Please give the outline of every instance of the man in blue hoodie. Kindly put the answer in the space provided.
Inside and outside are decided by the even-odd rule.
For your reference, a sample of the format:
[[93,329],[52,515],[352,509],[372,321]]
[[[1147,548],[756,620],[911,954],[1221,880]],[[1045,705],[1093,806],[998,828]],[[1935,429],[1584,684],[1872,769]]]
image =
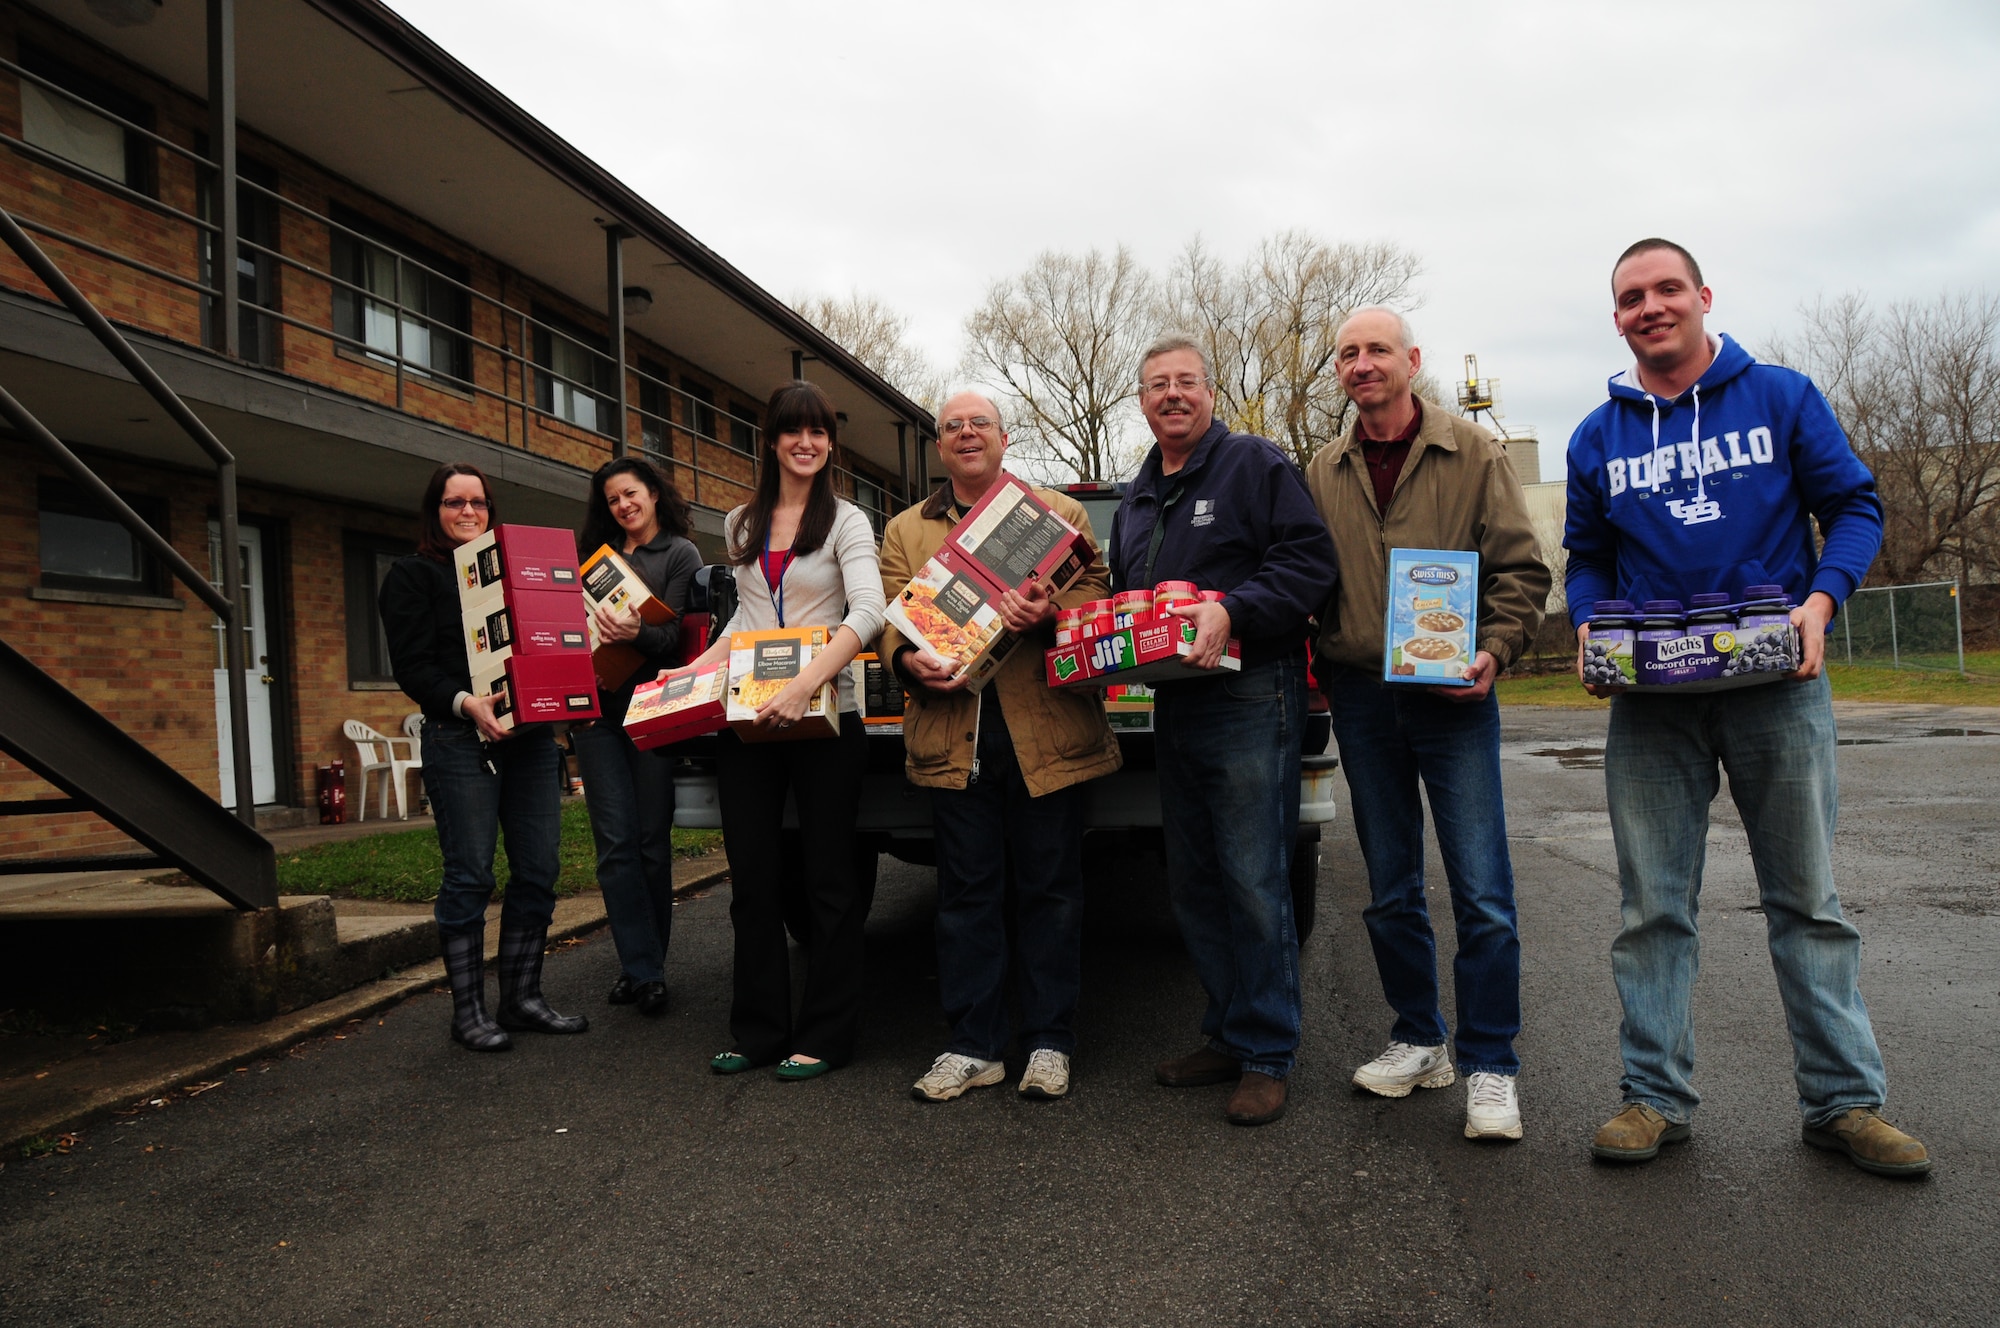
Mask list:
[[[1609,399],[1580,425],[1569,443],[1566,591],[1582,661],[1591,610],[1598,599],[1689,601],[1698,593],[1783,585],[1801,638],[1800,667],[1781,682],[1720,692],[1621,694],[1612,699],[1605,781],[1621,881],[1623,926],[1612,948],[1614,978],[1622,1001],[1623,1109],[1594,1136],[1593,1155],[1606,1161],[1641,1162],[1688,1135],[1694,1108],[1692,998],[1699,956],[1696,916],[1710,806],[1725,770],[1748,836],[1781,997],[1795,1049],[1795,1075],[1806,1143],[1842,1152],[1868,1172],[1908,1177],[1930,1169],[1925,1147],[1881,1118],[1887,1076],[1858,985],[1860,934],[1843,916],[1832,879],[1831,848],[1837,803],[1835,724],[1823,666],[1826,625],[1864,578],[1881,542],[1882,511],[1871,474],[1855,455],[1828,404],[1805,375],[1758,362],[1729,337],[1710,337],[1703,324],[1713,299],[1692,256],[1673,242],[1651,238],[1632,245],[1613,267],[1614,318],[1637,363],[1609,381]],[[1813,523],[1824,533],[1816,555]]]
[[1156,1067],[1157,1081],[1175,1087],[1236,1082],[1223,1114],[1233,1125],[1262,1125],[1282,1116],[1300,1032],[1300,984],[1289,875],[1300,802],[1307,618],[1328,598],[1336,579],[1334,547],[1297,467],[1267,438],[1232,432],[1213,418],[1212,374],[1204,351],[1190,338],[1175,336],[1156,341],[1140,359],[1141,408],[1156,439],[1113,520],[1111,543],[1114,588],[1127,590],[1179,579],[1224,598],[1173,610],[1197,627],[1189,662],[1214,668],[1231,636],[1239,640],[1241,669],[1156,685],[1155,745],[1169,889],[1185,943],[1209,999],[1202,1023],[1203,1046]]

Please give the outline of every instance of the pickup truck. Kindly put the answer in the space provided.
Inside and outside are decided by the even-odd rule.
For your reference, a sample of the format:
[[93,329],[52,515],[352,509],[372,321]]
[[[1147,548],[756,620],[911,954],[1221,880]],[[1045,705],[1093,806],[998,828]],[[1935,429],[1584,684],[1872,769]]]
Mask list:
[[[1086,880],[1143,875],[1163,881],[1164,849],[1149,700],[1142,689],[1107,700],[1107,710],[1125,757],[1122,770],[1089,783],[1084,848]],[[928,790],[914,786],[905,779],[901,724],[877,715],[869,725],[869,757],[857,827],[857,866],[871,884],[882,853],[913,864],[935,865]],[[1335,820],[1334,781],[1339,758],[1330,753],[1330,725],[1322,696],[1313,691],[1304,734],[1300,817],[1291,873],[1296,928],[1303,940],[1314,924],[1322,831]],[[686,828],[720,828],[720,816],[711,739],[699,739],[677,746],[675,825]],[[1116,482],[1052,486],[1083,503],[1098,541],[1104,542],[1125,486]],[[728,567],[710,566],[698,576],[690,611],[725,620],[733,608],[733,582]],[[792,925],[792,935],[802,940],[803,927]]]

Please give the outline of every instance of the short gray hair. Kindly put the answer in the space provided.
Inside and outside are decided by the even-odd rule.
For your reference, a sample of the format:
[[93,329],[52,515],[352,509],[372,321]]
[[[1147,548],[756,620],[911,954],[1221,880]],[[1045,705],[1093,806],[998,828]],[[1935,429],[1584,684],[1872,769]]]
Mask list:
[[966,385],[949,390],[941,400],[939,416],[934,421],[938,427],[937,432],[942,438],[944,419],[942,413],[944,406],[957,397],[964,395],[974,395],[985,401],[991,410],[997,428],[1000,432],[1005,433],[1004,416],[996,398],[985,388],[977,385]]
[[1401,343],[1400,349],[1406,352],[1419,344],[1410,321],[1402,312],[1380,304],[1364,306],[1350,311],[1342,320],[1336,331],[1336,344],[1338,344],[1340,335],[1354,319],[1365,314],[1383,314],[1394,320],[1398,326]]
[[1146,365],[1160,356],[1180,351],[1194,351],[1201,360],[1204,378],[1213,379],[1213,367],[1207,351],[1200,341],[1187,333],[1173,332],[1161,335],[1145,348],[1140,357],[1137,368],[1137,378],[1143,380]]

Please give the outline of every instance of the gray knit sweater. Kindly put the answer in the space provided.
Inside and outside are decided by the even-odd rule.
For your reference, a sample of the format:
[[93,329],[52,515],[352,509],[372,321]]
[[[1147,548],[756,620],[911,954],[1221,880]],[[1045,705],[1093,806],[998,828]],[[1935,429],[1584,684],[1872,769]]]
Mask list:
[[[737,609],[725,629],[732,632],[763,631],[785,626],[849,626],[861,640],[863,650],[871,649],[883,626],[886,603],[881,585],[876,542],[867,518],[853,504],[840,500],[832,530],[822,547],[793,561],[782,578],[784,624],[778,621],[776,589],[765,581],[761,558],[736,570]],[[856,709],[850,672],[843,670],[839,677],[839,709],[844,713]],[[739,506],[725,517],[724,531],[732,531],[743,509]]]

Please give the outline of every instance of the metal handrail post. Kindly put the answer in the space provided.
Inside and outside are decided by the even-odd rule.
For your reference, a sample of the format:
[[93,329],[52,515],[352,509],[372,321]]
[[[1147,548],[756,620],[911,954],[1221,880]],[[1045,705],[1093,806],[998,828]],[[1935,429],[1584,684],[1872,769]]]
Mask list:
[[1964,656],[1962,613],[1963,600],[1959,592],[1959,584],[1956,577],[1952,583],[1951,594],[1954,610],[1955,631],[1957,642],[1958,667],[1962,677],[1966,675]]
[[626,331],[623,301],[623,264],[622,245],[627,233],[623,228],[614,224],[605,226],[608,341],[609,356],[615,378],[615,394],[610,404],[613,423],[612,454],[615,459],[627,455],[629,423],[626,372]]
[[1894,593],[1894,589],[1890,588],[1887,592],[1889,608],[1889,620],[1891,631],[1892,655],[1892,669],[1900,669],[1900,659]]
[[240,357],[239,285],[237,277],[239,219],[236,180],[237,173],[235,0],[207,0],[207,62],[211,150],[214,154],[216,215],[220,232],[209,237],[216,259],[212,267],[219,290],[217,316],[220,325],[217,346],[232,359]]

